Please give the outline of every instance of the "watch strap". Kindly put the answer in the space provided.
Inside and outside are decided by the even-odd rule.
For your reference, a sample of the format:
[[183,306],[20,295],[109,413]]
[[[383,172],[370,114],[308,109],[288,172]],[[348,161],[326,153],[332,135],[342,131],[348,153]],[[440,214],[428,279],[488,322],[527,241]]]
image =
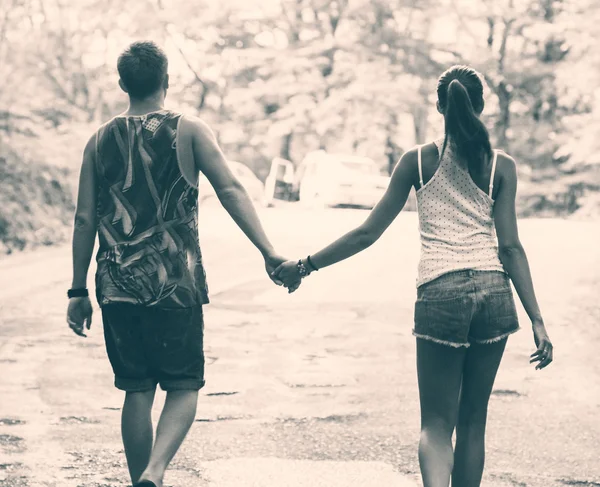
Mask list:
[[89,293],[87,288],[72,288],[67,291],[67,294],[68,298],[83,297],[88,297]]

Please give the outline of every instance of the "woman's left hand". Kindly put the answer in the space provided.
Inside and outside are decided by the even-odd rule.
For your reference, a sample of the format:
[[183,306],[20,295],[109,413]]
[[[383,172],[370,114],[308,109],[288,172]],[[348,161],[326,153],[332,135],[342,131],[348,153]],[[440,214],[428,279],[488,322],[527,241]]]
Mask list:
[[553,346],[549,338],[543,322],[537,321],[532,323],[532,327],[534,335],[534,339],[537,349],[530,357],[530,363],[539,362],[535,368],[537,370],[542,369],[549,365],[553,360]]

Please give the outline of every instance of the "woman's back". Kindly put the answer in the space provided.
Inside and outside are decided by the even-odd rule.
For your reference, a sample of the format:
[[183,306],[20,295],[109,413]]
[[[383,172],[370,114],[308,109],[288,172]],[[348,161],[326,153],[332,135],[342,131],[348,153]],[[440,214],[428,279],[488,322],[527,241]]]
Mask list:
[[[465,269],[495,271],[505,272],[498,256],[498,248],[495,233],[493,211],[495,193],[492,181],[496,173],[497,152],[494,150],[491,165],[487,165],[475,176],[476,182],[469,172],[468,165],[458,156],[449,142],[444,149],[444,138],[437,140],[425,150],[419,147],[419,188],[417,192],[417,198],[421,243],[421,257],[418,269],[417,287],[447,273]],[[488,185],[482,189],[484,179],[488,180]]]

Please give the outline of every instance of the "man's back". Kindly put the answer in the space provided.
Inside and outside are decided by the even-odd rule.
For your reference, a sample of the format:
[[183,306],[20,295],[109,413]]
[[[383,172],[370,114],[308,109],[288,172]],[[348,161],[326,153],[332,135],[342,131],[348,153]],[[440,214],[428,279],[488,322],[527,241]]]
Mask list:
[[177,143],[180,114],[165,109],[141,116],[117,116],[99,129],[97,134],[96,153],[96,171],[98,187],[97,211],[99,243],[97,281],[97,295],[100,303],[124,302],[164,308],[190,307],[208,302],[208,295],[198,238],[198,191],[182,174],[177,156]]

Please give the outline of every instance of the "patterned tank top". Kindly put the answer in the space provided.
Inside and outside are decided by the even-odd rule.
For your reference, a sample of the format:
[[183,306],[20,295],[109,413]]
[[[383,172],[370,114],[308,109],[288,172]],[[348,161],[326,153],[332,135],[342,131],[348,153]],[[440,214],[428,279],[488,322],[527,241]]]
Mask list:
[[121,302],[165,308],[184,308],[208,303],[208,291],[198,236],[198,189],[187,181],[181,172],[177,154],[177,136],[181,114],[162,110],[141,116],[118,116],[101,127],[96,135],[96,168],[98,191],[97,214],[98,220],[99,249],[97,254],[96,293],[100,305]]
[[[441,158],[438,169],[427,183],[423,184],[421,157],[421,147],[418,148],[418,160],[420,188],[416,193],[421,243],[421,254],[418,266],[417,287],[450,272],[469,269],[505,272],[499,257],[493,214],[494,201],[492,197],[493,182],[498,152],[494,151],[489,191],[485,193],[473,181],[465,164],[457,159],[450,143],[448,143]],[[434,141],[439,153],[442,154],[444,138]]]

